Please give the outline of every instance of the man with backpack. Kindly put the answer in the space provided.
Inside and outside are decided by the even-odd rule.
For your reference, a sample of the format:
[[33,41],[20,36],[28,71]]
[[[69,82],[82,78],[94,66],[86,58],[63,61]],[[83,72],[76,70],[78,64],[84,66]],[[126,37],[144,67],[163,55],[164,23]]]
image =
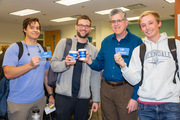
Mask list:
[[[55,98],[56,104],[55,102],[57,116],[57,120],[70,120],[72,115],[74,115],[74,120],[87,120],[87,117],[89,109],[89,105],[91,94],[92,91],[92,98],[93,102],[92,107],[92,111],[96,112],[98,110],[100,99],[100,72],[95,71],[91,69],[88,65],[80,60],[81,59],[75,60],[76,58],[80,58],[76,56],[74,60],[71,55],[64,56],[65,51],[67,43],[66,41],[69,39],[63,39],[61,40],[60,40],[55,49],[51,62],[51,67],[54,72],[61,72],[61,76],[58,81],[56,85],[56,89],[55,91],[56,93]],[[77,32],[77,35],[73,36],[73,37],[71,41],[71,47],[70,51],[78,51],[78,49],[86,49],[86,51],[90,54],[92,58],[95,58],[98,52],[97,48],[91,44],[88,40],[88,36],[91,30],[91,21],[89,17],[85,15],[81,15],[77,20],[76,23],[75,28]]]
[[[41,120],[43,119],[43,114],[46,103],[46,98],[44,95],[44,83],[49,94],[53,94],[52,88],[48,86],[47,81],[47,76],[49,67],[49,63],[50,62],[45,59],[41,59],[40,55],[38,54],[45,52],[45,51],[41,45],[37,43],[37,38],[39,37],[41,28],[38,18],[28,18],[23,21],[23,30],[25,37],[26,38],[22,41],[17,44],[17,43],[12,44],[7,50],[4,57],[3,66],[4,73],[6,78],[10,80],[9,89],[10,89],[7,101],[8,109],[7,107],[8,115],[8,119],[11,120],[27,120],[30,116],[31,118],[32,109],[37,106],[40,110]],[[49,96],[49,103],[54,104],[54,100],[53,96]],[[22,55],[19,59],[19,53],[23,51]],[[18,46],[19,43],[23,46],[22,48]]]
[[[138,97],[139,106],[139,110],[138,112],[140,120],[151,120],[149,119],[158,120],[180,120],[180,102],[179,104],[180,88],[179,73],[176,71],[179,71],[178,66],[180,66],[180,62],[177,62],[177,66],[175,61],[180,61],[180,41],[175,39],[175,45],[174,49],[170,49],[170,47],[173,42],[169,42],[166,32],[159,34],[159,29],[161,25],[160,17],[158,13],[154,11],[146,11],[141,14],[138,22],[142,32],[146,35],[144,43],[146,50],[141,47],[136,47],[133,52],[132,57],[130,61],[129,67],[127,67],[120,53],[115,54],[114,57],[116,63],[120,65],[121,69],[123,75],[130,84],[134,85],[140,82],[140,86],[138,91],[139,99]],[[141,62],[141,53],[145,50],[144,60]],[[176,58],[172,58],[175,51]]]

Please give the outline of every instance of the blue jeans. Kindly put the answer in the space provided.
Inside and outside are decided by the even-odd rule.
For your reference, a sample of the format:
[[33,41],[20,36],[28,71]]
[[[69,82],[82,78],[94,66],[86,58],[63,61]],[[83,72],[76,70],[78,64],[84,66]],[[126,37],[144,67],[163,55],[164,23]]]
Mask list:
[[139,111],[138,109],[139,120],[180,120],[180,103],[168,103],[157,105],[147,105],[140,103],[139,104]]

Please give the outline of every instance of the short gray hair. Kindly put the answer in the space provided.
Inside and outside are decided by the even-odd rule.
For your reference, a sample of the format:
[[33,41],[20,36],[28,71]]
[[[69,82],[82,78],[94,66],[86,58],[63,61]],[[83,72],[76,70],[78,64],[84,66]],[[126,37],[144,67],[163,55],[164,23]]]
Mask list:
[[123,19],[127,20],[125,19],[127,19],[126,14],[123,10],[119,9],[114,9],[110,12],[109,16],[110,18],[115,15],[117,14],[121,14],[122,12],[123,15]]

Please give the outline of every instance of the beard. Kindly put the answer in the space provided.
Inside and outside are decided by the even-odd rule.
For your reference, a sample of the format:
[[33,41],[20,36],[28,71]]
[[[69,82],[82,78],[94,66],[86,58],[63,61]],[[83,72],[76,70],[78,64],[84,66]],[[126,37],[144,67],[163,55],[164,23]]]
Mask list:
[[81,32],[77,32],[78,37],[83,38],[87,38],[89,34],[90,33],[86,33],[83,37],[80,33]]

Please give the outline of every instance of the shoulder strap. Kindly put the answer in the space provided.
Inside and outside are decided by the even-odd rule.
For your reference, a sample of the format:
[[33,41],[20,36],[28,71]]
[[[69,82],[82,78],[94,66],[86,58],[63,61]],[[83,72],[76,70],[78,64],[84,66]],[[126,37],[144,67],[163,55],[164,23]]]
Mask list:
[[175,39],[168,39],[168,44],[169,48],[174,60],[177,61],[177,57],[176,48]]
[[71,38],[67,38],[66,40],[66,44],[63,57],[64,58],[68,55],[72,45],[72,39]]
[[[176,83],[175,76],[178,70],[178,62],[177,57],[176,46],[175,39],[168,39],[168,43],[169,49],[172,55],[176,65],[176,71],[175,71],[173,83]],[[178,76],[179,78],[179,74],[177,74]]]
[[23,50],[23,46],[21,41],[17,42],[16,43],[18,44],[19,48],[18,60],[20,60],[21,56],[22,58]]
[[144,58],[146,50],[146,45],[144,43],[140,45],[140,51],[138,52],[140,52],[139,56],[141,61],[142,68],[141,73],[142,74],[140,84],[139,84],[141,87],[143,79],[144,72],[143,74],[144,70],[143,67],[144,69]]
[[42,47],[45,53],[46,51],[47,53],[47,50],[43,45]]
[[140,45],[140,52],[139,56],[140,54],[140,58],[142,65],[144,62],[144,58],[146,50],[146,45],[144,43]]

